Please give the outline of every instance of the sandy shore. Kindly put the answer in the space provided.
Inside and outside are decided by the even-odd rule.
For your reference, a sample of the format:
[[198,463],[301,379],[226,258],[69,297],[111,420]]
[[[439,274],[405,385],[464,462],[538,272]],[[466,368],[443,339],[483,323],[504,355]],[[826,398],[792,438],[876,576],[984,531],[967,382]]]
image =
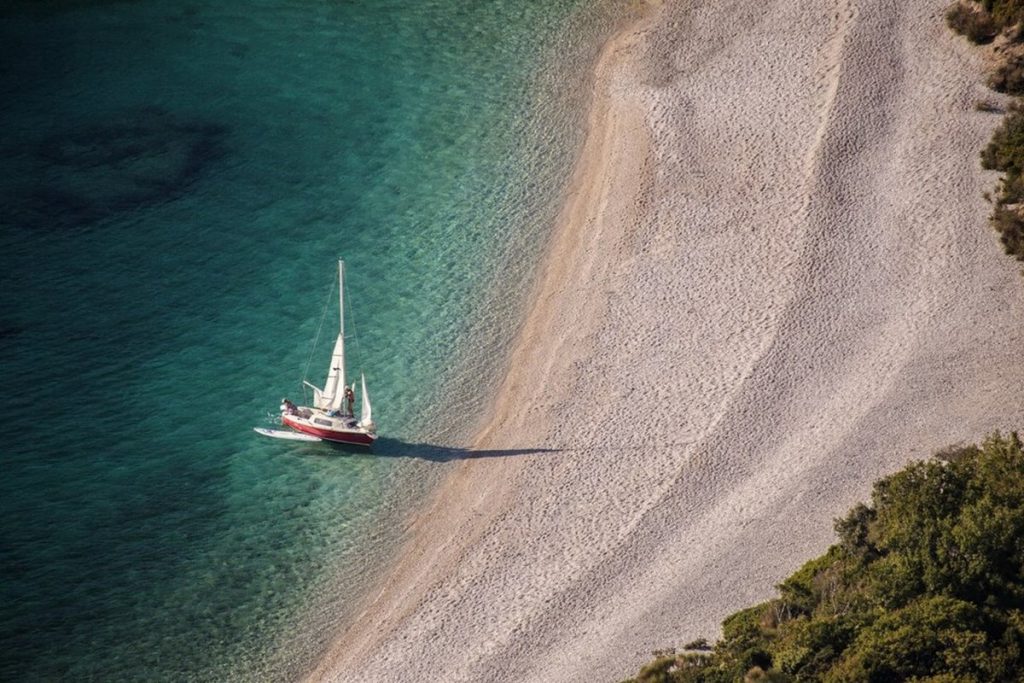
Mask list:
[[1024,281],[984,224],[993,176],[979,171],[978,152],[999,119],[973,108],[978,99],[994,99],[981,85],[981,56],[944,28],[945,0],[722,0],[668,3],[608,44],[599,60],[587,140],[491,420],[473,447],[510,455],[462,461],[413,523],[406,548],[381,586],[310,679],[340,681],[588,681],[621,679],[649,659],[652,650],[716,635],[723,616],[773,595],[773,585],[832,542],[831,520],[869,494],[871,481],[947,443],[978,440],[994,429],[1024,428],[1024,366],[1018,361],[1024,335]]

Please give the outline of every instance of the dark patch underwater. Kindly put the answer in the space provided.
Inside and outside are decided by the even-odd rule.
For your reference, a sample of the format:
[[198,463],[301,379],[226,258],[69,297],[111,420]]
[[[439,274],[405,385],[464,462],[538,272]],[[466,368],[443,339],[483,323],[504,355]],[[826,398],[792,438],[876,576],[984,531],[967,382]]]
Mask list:
[[7,157],[18,166],[18,181],[7,188],[0,197],[8,208],[7,220],[19,228],[37,231],[67,231],[80,229],[115,218],[120,214],[134,212],[175,200],[186,193],[228,153],[228,126],[199,119],[184,119],[158,107],[143,107],[119,113],[102,122],[86,122],[46,136],[36,144],[24,145]]

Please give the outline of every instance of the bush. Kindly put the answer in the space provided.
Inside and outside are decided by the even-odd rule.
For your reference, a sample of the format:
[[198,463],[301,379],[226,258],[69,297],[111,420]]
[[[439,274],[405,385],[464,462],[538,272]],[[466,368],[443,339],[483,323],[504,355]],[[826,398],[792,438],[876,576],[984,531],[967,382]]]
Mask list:
[[[1019,210],[1008,206],[1024,203],[1024,114],[1019,103],[1014,105],[981,154],[983,168],[1004,172],[995,201],[996,208],[989,220],[998,232],[1005,251],[1020,261],[1024,261],[1024,221]],[[1020,42],[1024,39],[1024,0],[959,0],[945,15],[950,27],[977,43],[991,42],[1000,31],[1006,31],[1007,39]],[[1024,95],[1024,57],[1019,48],[1004,50],[1002,61],[988,78],[988,85],[998,91],[1015,95]],[[998,108],[989,101],[976,102],[976,109],[983,111],[994,111]]]
[[981,4],[984,11],[990,13],[996,25],[1000,29],[1012,27],[1020,23],[1024,17],[1024,0],[984,0]]
[[1020,261],[1024,261],[1024,218],[1018,205],[1024,202],[1024,113],[1019,106],[1015,106],[996,131],[992,139],[981,155],[983,168],[1005,172],[996,199],[996,206],[989,221],[998,232],[1005,251]]
[[989,77],[988,82],[989,87],[999,92],[1017,95],[1024,93],[1024,55],[1009,55],[995,70]]
[[1024,220],[1016,209],[1001,207],[996,208],[991,218],[992,224],[999,233],[1001,242],[1007,254],[1014,256],[1019,261],[1024,261]]
[[976,606],[947,597],[937,596],[922,599],[894,612],[884,615],[861,632],[826,678],[830,682],[839,683],[863,681],[904,680],[910,677],[949,674],[970,680],[997,680],[988,669],[990,638],[987,634],[985,620]]
[[976,6],[969,6],[958,2],[946,14],[947,24],[956,32],[963,35],[976,44],[986,44],[992,41],[998,33],[999,29],[992,15],[984,9]]
[[995,132],[992,139],[981,154],[982,164],[985,169],[1002,171],[1015,176],[1019,176],[1024,168],[1024,115],[1019,107],[1014,107]]

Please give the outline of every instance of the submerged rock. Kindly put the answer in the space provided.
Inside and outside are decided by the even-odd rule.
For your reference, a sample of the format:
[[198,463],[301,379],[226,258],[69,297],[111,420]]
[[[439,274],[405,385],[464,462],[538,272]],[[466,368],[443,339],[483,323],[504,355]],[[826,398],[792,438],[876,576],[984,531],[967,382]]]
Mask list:
[[226,151],[227,127],[196,119],[185,120],[161,109],[144,108],[125,113],[116,119],[90,123],[49,135],[40,141],[24,145],[14,157],[22,168],[15,181],[1,191],[10,210],[8,218],[15,226],[35,230],[72,230],[88,226],[121,213],[159,204],[181,197]]

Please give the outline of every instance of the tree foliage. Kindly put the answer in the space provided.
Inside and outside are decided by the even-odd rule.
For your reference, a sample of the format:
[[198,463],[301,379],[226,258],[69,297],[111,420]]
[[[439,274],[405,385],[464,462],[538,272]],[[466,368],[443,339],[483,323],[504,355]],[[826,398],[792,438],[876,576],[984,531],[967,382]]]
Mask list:
[[926,462],[917,462],[875,484],[870,505],[860,504],[834,524],[839,541],[824,555],[809,562],[778,586],[778,598],[729,616],[723,624],[723,636],[710,653],[690,653],[660,658],[630,680],[639,683],[714,683],[728,681],[821,681],[827,683],[902,681],[1018,681],[1024,668],[1024,452],[1016,433],[1004,438],[997,433],[979,446],[947,449]]

